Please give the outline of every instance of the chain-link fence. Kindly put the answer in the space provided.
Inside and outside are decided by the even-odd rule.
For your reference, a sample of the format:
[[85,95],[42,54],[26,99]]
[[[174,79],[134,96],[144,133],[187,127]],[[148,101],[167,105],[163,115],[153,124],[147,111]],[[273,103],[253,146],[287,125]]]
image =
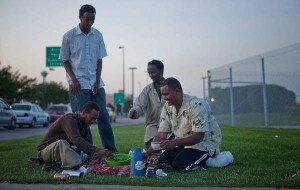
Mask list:
[[236,62],[217,68],[209,70],[207,75],[208,89],[205,93],[220,124],[235,125],[253,125],[257,126],[280,125],[300,125],[300,74],[300,42],[293,45],[259,55],[243,60]]

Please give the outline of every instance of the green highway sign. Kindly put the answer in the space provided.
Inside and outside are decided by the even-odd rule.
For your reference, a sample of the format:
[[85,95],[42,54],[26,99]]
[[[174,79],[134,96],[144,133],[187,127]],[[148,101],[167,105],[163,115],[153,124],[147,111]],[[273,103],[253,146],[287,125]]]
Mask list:
[[124,103],[124,93],[114,93],[114,103],[115,105],[118,104]]
[[59,59],[59,55],[61,47],[57,46],[53,47],[46,47],[46,67],[58,67],[63,66],[63,62]]

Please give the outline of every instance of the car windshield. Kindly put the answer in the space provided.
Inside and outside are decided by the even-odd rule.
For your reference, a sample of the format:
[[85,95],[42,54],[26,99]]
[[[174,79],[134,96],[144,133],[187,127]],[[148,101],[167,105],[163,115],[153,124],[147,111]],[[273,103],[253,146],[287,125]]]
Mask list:
[[46,109],[49,111],[67,111],[67,107],[65,106],[52,106]]
[[12,109],[15,110],[24,110],[28,111],[32,108],[31,107],[30,105],[12,105]]

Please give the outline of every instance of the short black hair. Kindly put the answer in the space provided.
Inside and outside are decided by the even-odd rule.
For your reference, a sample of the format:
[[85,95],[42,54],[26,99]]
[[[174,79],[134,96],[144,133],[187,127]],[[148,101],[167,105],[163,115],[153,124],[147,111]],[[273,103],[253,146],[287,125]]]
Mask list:
[[166,79],[161,83],[160,87],[161,86],[162,87],[167,85],[167,86],[173,90],[175,90],[177,87],[182,93],[182,90],[183,92],[182,87],[180,83],[176,78],[171,77]]
[[79,111],[84,113],[88,113],[92,111],[93,109],[97,111],[101,111],[100,110],[98,106],[95,102],[89,101],[81,108],[80,109]]
[[82,6],[79,11],[79,17],[82,18],[85,12],[91,13],[95,13],[96,15],[96,9],[91,5],[86,4]]
[[153,60],[149,62],[148,61],[148,65],[155,65],[159,72],[160,71],[162,74],[164,71],[164,64],[159,60]]

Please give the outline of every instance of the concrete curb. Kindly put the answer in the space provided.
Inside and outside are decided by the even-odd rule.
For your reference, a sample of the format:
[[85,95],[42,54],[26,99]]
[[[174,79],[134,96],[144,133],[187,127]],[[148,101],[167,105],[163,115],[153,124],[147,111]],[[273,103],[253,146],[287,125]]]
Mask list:
[[[118,189],[127,190],[180,190],[194,190],[198,189],[205,190],[257,190],[255,189],[262,190],[276,190],[280,188],[264,187],[240,187],[242,188],[234,187],[181,187],[160,187],[138,186],[132,186],[110,185],[102,185],[80,184],[61,184],[57,185],[53,184],[26,184],[4,183],[0,183],[0,189],[3,190],[21,190],[25,189],[32,190],[39,190],[43,189],[44,190],[49,189],[54,190],[92,190],[96,189],[111,190],[120,190]],[[284,190],[286,189],[281,189]]]

